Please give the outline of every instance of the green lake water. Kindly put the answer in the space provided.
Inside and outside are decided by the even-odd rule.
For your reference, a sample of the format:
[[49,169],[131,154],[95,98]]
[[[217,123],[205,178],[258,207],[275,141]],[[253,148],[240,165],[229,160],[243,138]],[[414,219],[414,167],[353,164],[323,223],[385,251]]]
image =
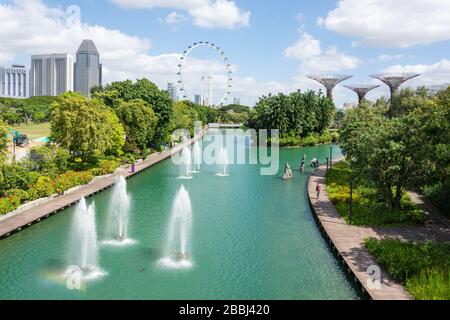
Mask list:
[[[68,290],[61,276],[67,266],[66,255],[68,248],[70,225],[74,211],[73,207],[0,241],[0,299],[360,299],[359,295],[341,269],[318,228],[309,208],[306,192],[307,179],[312,170],[308,161],[317,156],[322,163],[329,154],[329,145],[296,149],[281,149],[280,154],[280,170],[276,176],[260,176],[260,165],[229,165],[229,177],[219,177],[215,175],[218,169],[215,165],[206,166],[190,180],[177,179],[179,168],[167,160],[128,180],[128,191],[131,196],[129,236],[138,243],[125,247],[99,246],[99,265],[108,275],[87,284],[82,290]],[[190,195],[193,212],[191,269],[181,270],[165,269],[158,266],[158,261],[162,256],[166,238],[165,232],[174,196],[183,183]],[[95,203],[97,211],[97,230],[99,241],[103,237],[112,190],[108,190],[87,200]],[[285,161],[290,162],[294,175],[292,182],[281,180]],[[298,170],[300,158],[307,153],[306,172],[302,175]],[[334,145],[334,156],[340,155],[339,149]]]

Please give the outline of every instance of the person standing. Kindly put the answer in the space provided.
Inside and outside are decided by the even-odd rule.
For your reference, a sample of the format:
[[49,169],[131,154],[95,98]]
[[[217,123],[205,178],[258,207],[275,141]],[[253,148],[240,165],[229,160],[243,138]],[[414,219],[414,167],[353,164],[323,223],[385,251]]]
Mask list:
[[316,189],[317,199],[319,199],[321,190],[321,187],[319,181],[316,186]]

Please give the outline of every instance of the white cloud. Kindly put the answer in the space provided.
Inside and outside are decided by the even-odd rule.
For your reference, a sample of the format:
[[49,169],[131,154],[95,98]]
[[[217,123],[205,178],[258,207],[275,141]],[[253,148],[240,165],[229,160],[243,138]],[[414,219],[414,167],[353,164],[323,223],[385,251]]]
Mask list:
[[336,8],[328,13],[326,17],[317,18],[317,24],[344,35],[360,39],[363,44],[376,46],[399,47],[408,47],[420,44],[427,44],[438,41],[450,40],[450,1],[434,0],[410,0],[406,1],[392,0],[341,0]]
[[181,14],[175,11],[173,11],[166,16],[165,21],[166,23],[171,24],[177,24],[185,22],[189,19],[182,14]]
[[382,72],[391,72],[395,73],[399,72],[414,73],[418,73],[422,75],[407,82],[407,86],[408,85],[415,87],[423,85],[436,85],[445,84],[450,82],[450,60],[446,59],[443,59],[432,64],[401,65],[396,65],[385,68]]
[[306,32],[303,32],[300,39],[293,45],[284,50],[284,55],[289,58],[297,59],[302,61],[301,66],[303,73],[309,73],[334,72],[342,70],[353,69],[357,67],[360,63],[360,59],[350,56],[338,51],[337,47],[333,46],[329,47],[323,52],[321,48],[321,42]]
[[151,9],[159,7],[160,8],[167,8],[179,10],[185,10],[190,16],[194,25],[201,27],[210,28],[216,27],[233,28],[239,26],[249,26],[251,13],[248,11],[243,11],[238,7],[234,1],[228,0],[109,0],[124,8],[130,8],[137,9],[142,8]]
[[284,55],[289,58],[293,58],[301,60],[310,58],[314,56],[320,55],[321,53],[320,41],[316,39],[309,34],[304,32],[301,37],[293,46],[289,47],[284,50]]

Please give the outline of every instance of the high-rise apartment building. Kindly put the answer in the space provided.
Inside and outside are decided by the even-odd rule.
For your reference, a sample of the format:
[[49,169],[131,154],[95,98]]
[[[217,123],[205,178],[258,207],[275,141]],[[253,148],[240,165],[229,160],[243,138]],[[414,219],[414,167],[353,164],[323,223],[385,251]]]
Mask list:
[[202,105],[201,96],[202,95],[196,94],[194,98],[195,98],[194,101],[196,104],[201,105]]
[[73,91],[73,57],[69,54],[51,54],[49,55],[33,55],[31,58],[30,81],[30,96],[58,96],[63,93],[70,91]]
[[173,101],[177,101],[177,90],[176,86],[172,85],[174,84],[169,82],[167,85],[167,90],[170,96]]
[[102,85],[102,65],[100,62],[100,56],[98,51],[93,41],[91,40],[83,40],[77,51],[76,56],[76,62],[74,68],[74,90],[82,94],[87,97],[90,97],[90,92],[93,87]]
[[27,98],[27,89],[28,85],[27,80],[27,71],[24,65],[13,65],[10,67],[0,67],[0,97],[23,98]]

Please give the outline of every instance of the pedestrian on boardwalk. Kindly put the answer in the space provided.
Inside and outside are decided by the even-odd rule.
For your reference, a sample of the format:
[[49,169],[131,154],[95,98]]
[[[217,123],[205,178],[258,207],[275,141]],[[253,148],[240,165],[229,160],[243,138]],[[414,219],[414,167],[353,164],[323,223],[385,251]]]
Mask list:
[[316,186],[316,189],[317,199],[319,199],[321,190],[321,185],[320,187],[319,181]]

